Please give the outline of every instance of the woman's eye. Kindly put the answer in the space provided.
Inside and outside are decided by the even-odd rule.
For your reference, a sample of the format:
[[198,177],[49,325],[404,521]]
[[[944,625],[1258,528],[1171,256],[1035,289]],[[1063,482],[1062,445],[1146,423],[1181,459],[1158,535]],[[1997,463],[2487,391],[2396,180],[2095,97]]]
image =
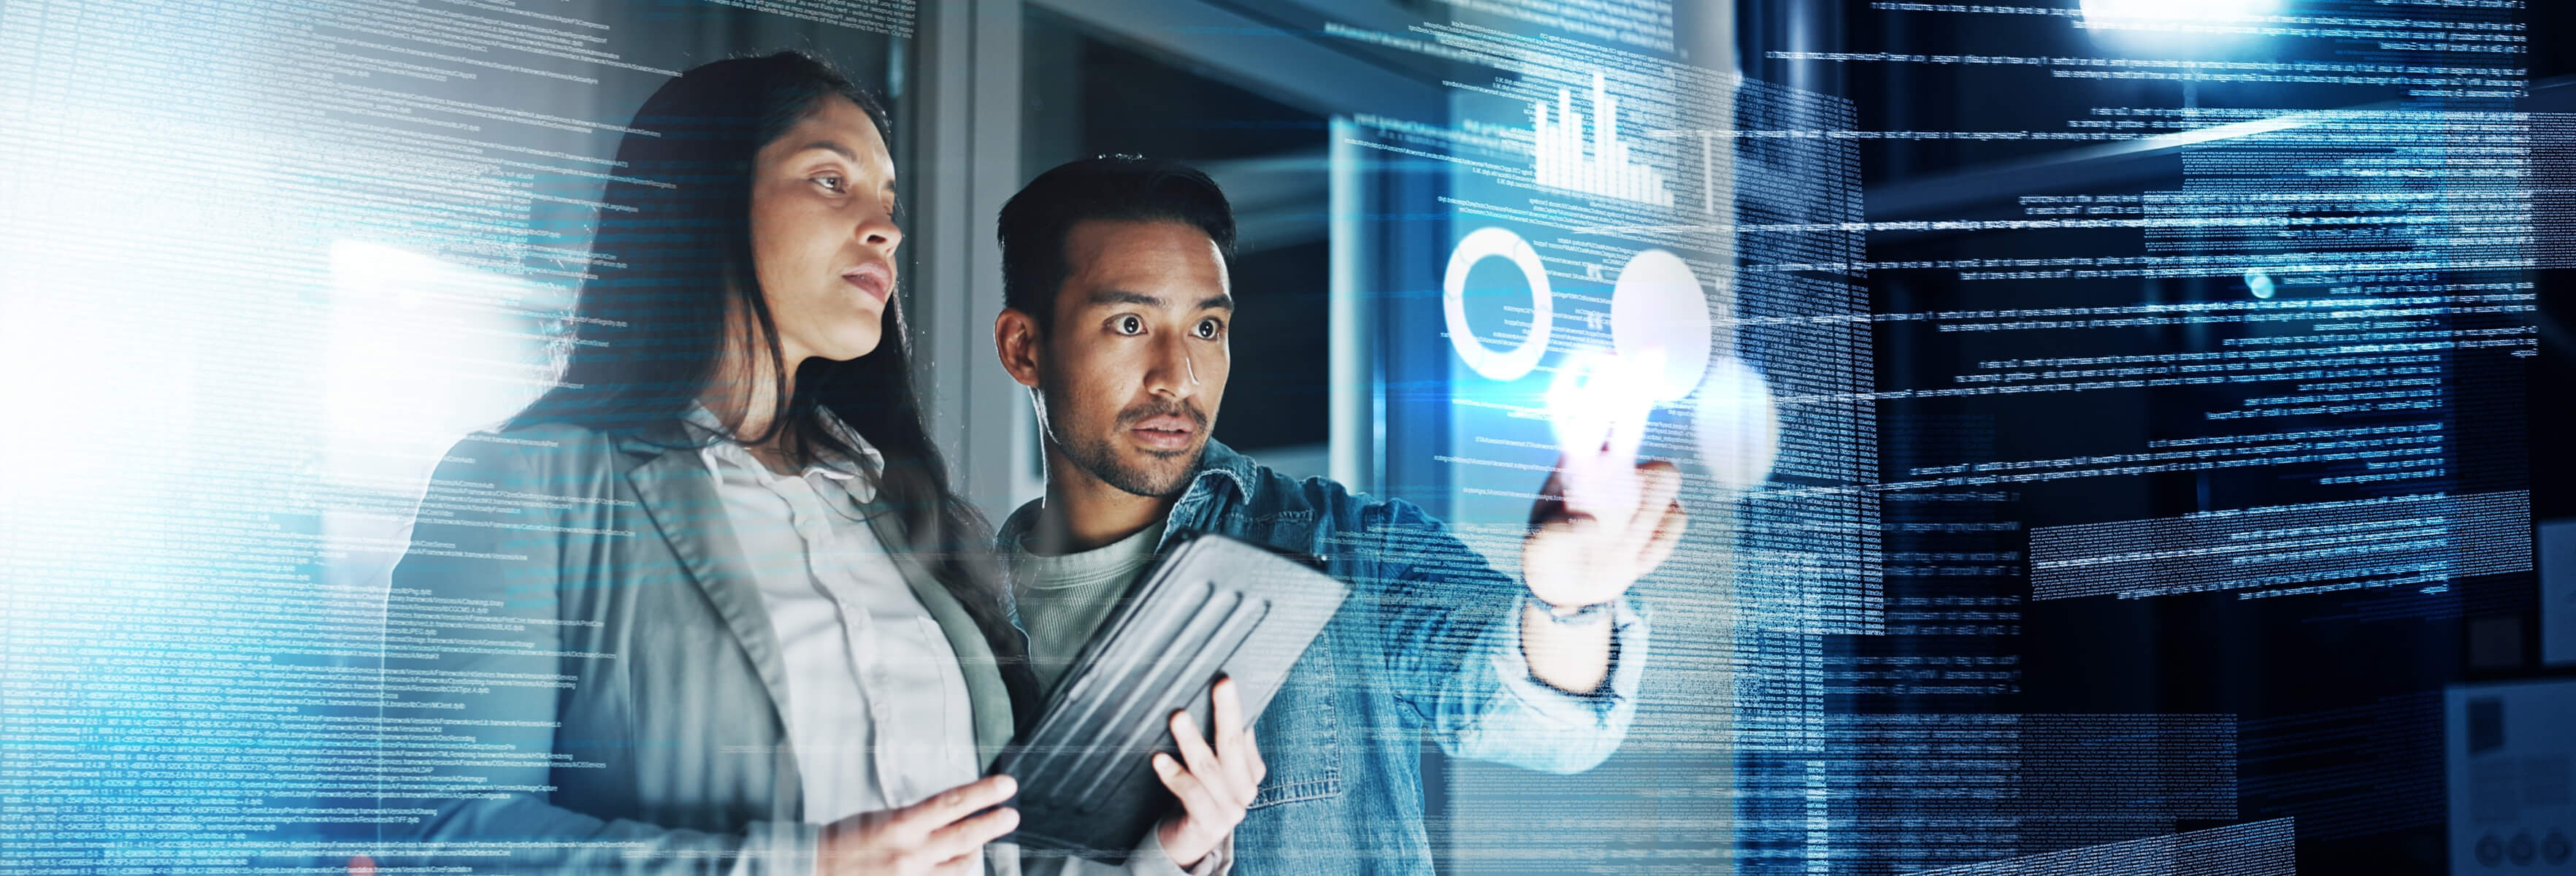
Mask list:
[[1140,318],[1131,315],[1122,317],[1116,323],[1117,329],[1120,334],[1132,335],[1142,333],[1143,325]]
[[1221,325],[1215,320],[1211,319],[1202,321],[1197,328],[1198,336],[1203,339],[1215,339],[1221,331]]
[[815,177],[814,181],[828,190],[838,193],[846,190],[846,181],[843,177],[830,175]]

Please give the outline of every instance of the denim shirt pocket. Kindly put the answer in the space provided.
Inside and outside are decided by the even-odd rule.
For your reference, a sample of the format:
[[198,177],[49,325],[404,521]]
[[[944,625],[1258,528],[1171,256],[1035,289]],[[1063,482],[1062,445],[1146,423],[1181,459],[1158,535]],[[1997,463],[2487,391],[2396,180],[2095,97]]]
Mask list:
[[1337,698],[1339,689],[1332,630],[1328,626],[1301,656],[1255,726],[1267,773],[1248,809],[1260,809],[1278,804],[1335,797],[1342,793],[1343,783],[1341,767],[1345,748]]

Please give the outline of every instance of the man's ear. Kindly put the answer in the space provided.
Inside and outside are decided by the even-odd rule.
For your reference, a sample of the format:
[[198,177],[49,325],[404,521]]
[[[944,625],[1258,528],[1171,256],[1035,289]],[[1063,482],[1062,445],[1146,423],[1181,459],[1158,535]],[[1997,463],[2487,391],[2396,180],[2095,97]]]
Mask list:
[[1039,387],[1038,350],[1038,327],[1034,319],[1024,311],[1014,308],[1006,308],[997,316],[994,326],[994,337],[997,353],[1004,368],[1018,383],[1030,388]]

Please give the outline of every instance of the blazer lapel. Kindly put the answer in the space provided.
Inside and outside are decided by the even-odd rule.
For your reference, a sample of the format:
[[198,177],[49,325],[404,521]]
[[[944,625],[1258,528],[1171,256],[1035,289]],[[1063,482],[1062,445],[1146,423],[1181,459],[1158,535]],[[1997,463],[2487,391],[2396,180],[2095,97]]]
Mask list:
[[968,690],[980,766],[987,768],[1014,734],[1015,723],[1010,698],[990,645],[963,605],[929,573],[909,548],[906,536],[890,507],[881,502],[866,503],[867,521],[915,594],[938,623],[958,662]]
[[[625,439],[626,450],[648,457],[626,475],[651,520],[756,667],[781,726],[785,727],[788,698],[781,648],[749,573],[736,562],[743,552],[722,512],[713,479],[697,456],[673,435],[667,441],[654,438]],[[1015,720],[1009,695],[990,645],[961,603],[932,577],[911,551],[903,527],[885,502],[865,502],[867,522],[913,592],[939,625],[959,663],[967,688],[980,765],[986,768],[1015,734]]]
[[780,645],[750,573],[738,564],[743,552],[723,512],[711,474],[687,447],[669,448],[638,441],[629,448],[655,454],[625,474],[652,522],[753,664],[766,689],[780,727],[786,727],[788,691]]

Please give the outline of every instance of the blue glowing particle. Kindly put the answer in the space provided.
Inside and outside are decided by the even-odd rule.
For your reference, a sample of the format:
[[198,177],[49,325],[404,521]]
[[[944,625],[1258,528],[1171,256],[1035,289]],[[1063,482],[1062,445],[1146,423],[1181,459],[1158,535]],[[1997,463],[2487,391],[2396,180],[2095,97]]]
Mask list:
[[2244,275],[2245,282],[2254,297],[2258,299],[2270,299],[2275,294],[2275,284],[2268,274],[2260,269],[2248,269]]

